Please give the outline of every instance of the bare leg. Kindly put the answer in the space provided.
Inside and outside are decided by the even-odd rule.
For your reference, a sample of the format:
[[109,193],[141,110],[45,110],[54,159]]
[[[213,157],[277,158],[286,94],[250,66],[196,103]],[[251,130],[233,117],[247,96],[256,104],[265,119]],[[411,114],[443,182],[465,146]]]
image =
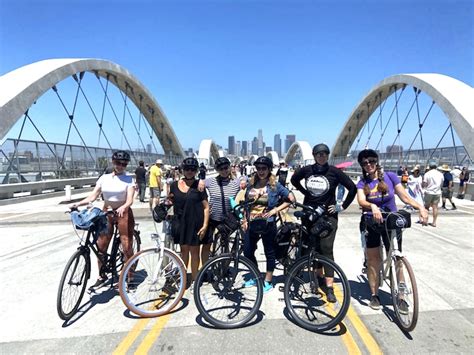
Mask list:
[[367,272],[369,283],[370,290],[372,295],[377,295],[380,281],[379,279],[380,273],[381,262],[379,246],[374,248],[367,248]]
[[438,205],[437,203],[432,205],[433,211],[433,220],[432,225],[435,226],[436,226],[436,223],[438,215]]
[[201,246],[201,260],[203,265],[208,261],[210,253],[211,245],[213,244],[205,244]]
[[192,280],[193,282],[196,278],[198,271],[200,263],[200,247],[198,246],[190,246],[191,260],[191,266]]

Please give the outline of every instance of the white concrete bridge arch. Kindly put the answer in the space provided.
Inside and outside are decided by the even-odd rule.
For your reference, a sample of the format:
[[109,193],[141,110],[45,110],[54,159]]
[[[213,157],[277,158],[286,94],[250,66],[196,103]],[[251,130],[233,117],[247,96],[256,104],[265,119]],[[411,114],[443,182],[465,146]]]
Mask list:
[[302,162],[303,165],[307,165],[314,164],[314,158],[312,154],[312,148],[308,142],[306,141],[295,141],[290,147],[285,157],[285,162],[288,164],[293,160],[297,152],[300,151]]

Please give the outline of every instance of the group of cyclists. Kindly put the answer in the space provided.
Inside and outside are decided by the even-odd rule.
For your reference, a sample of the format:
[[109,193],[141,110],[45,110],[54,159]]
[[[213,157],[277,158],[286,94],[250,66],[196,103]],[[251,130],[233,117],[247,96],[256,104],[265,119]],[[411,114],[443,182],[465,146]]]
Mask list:
[[[245,232],[243,254],[258,267],[255,255],[258,243],[261,238],[267,263],[263,286],[265,293],[273,289],[272,278],[276,263],[275,252],[275,239],[277,232],[277,215],[288,208],[295,200],[295,196],[273,172],[274,163],[269,157],[261,156],[253,162],[254,172],[249,178],[244,174],[237,176],[229,159],[222,156],[215,161],[217,176],[205,177],[196,158],[185,158],[181,165],[182,177],[177,180],[170,181],[167,203],[172,204],[174,213],[171,223],[171,236],[180,245],[182,258],[187,268],[191,258],[191,291],[200,265],[208,260],[216,230],[232,209],[232,202],[254,201],[241,217],[241,227]],[[364,222],[369,216],[377,223],[382,223],[381,211],[396,211],[395,196],[419,211],[420,222],[427,222],[427,212],[423,206],[408,196],[397,175],[382,170],[376,151],[370,149],[362,150],[357,158],[362,170],[362,177],[357,185],[341,170],[327,163],[331,149],[323,143],[314,146],[312,152],[316,163],[298,169],[291,177],[291,183],[304,197],[303,204],[316,208],[322,208],[331,227],[328,236],[323,239],[316,239],[316,248],[319,253],[334,261],[334,245],[338,224],[338,215],[349,207],[356,196],[363,213],[360,226],[366,230],[365,237],[369,284],[371,294],[370,307],[380,309],[380,300],[377,295],[380,260],[379,248],[381,237],[387,249],[388,235]],[[75,207],[92,203],[102,194],[104,202],[103,208],[115,210],[126,260],[131,257],[132,249],[131,245],[134,220],[131,208],[135,192],[132,176],[126,174],[126,168],[130,161],[130,155],[125,151],[117,151],[112,155],[113,171],[100,177],[92,193],[82,200],[69,207]],[[334,292],[332,270],[318,269],[317,274],[319,283],[324,285],[328,302],[338,301]],[[110,233],[99,236],[98,247],[104,254],[110,241]],[[336,203],[336,191],[341,184],[347,191],[341,203]],[[245,282],[244,287],[256,287],[256,280],[250,279]],[[96,286],[106,282],[106,275],[99,275]],[[312,221],[302,220],[310,231]],[[401,251],[402,238],[400,233],[398,242]],[[283,171],[287,172],[283,163]]]

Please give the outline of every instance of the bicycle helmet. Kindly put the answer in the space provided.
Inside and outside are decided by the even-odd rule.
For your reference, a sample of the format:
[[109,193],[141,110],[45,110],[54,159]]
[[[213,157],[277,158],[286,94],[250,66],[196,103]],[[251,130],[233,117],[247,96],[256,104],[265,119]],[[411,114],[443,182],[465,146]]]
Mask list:
[[119,151],[115,151],[112,156],[112,160],[119,160],[130,161],[130,155],[128,152],[121,150],[117,150]]
[[378,159],[379,158],[377,153],[375,150],[369,149],[365,149],[361,151],[360,151],[357,159],[359,164],[361,165],[363,159],[370,158],[370,157]]
[[264,156],[260,156],[262,157],[257,158],[254,163],[254,166],[260,165],[264,165],[268,167],[271,170],[273,168],[273,164],[272,160],[268,157]]
[[328,146],[325,144],[321,143],[314,146],[312,150],[312,154],[315,155],[318,153],[323,152],[327,153],[328,155],[330,154],[330,150]]
[[227,165],[231,166],[230,165],[231,163],[229,159],[225,157],[218,157],[220,158],[216,159],[215,164],[214,164],[216,169],[217,169],[222,166]]
[[196,170],[199,168],[199,163],[197,159],[195,158],[190,157],[184,159],[181,165],[183,169],[186,168],[192,168]]

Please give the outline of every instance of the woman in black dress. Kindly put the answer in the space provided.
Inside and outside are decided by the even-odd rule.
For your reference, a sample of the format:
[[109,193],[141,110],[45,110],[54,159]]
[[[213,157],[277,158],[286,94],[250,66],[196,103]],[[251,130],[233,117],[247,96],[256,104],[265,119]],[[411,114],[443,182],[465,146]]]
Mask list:
[[209,218],[209,207],[207,199],[207,195],[205,191],[201,192],[197,189],[198,185],[198,181],[195,177],[198,170],[199,164],[195,158],[185,158],[182,164],[183,173],[184,177],[178,181],[173,182],[170,187],[170,195],[169,197],[173,204],[175,217],[172,223],[172,232],[175,242],[179,243],[181,247],[181,256],[187,268],[189,260],[189,254],[191,254],[191,263],[192,281],[194,281],[197,274],[200,262],[200,241],[206,234]]

